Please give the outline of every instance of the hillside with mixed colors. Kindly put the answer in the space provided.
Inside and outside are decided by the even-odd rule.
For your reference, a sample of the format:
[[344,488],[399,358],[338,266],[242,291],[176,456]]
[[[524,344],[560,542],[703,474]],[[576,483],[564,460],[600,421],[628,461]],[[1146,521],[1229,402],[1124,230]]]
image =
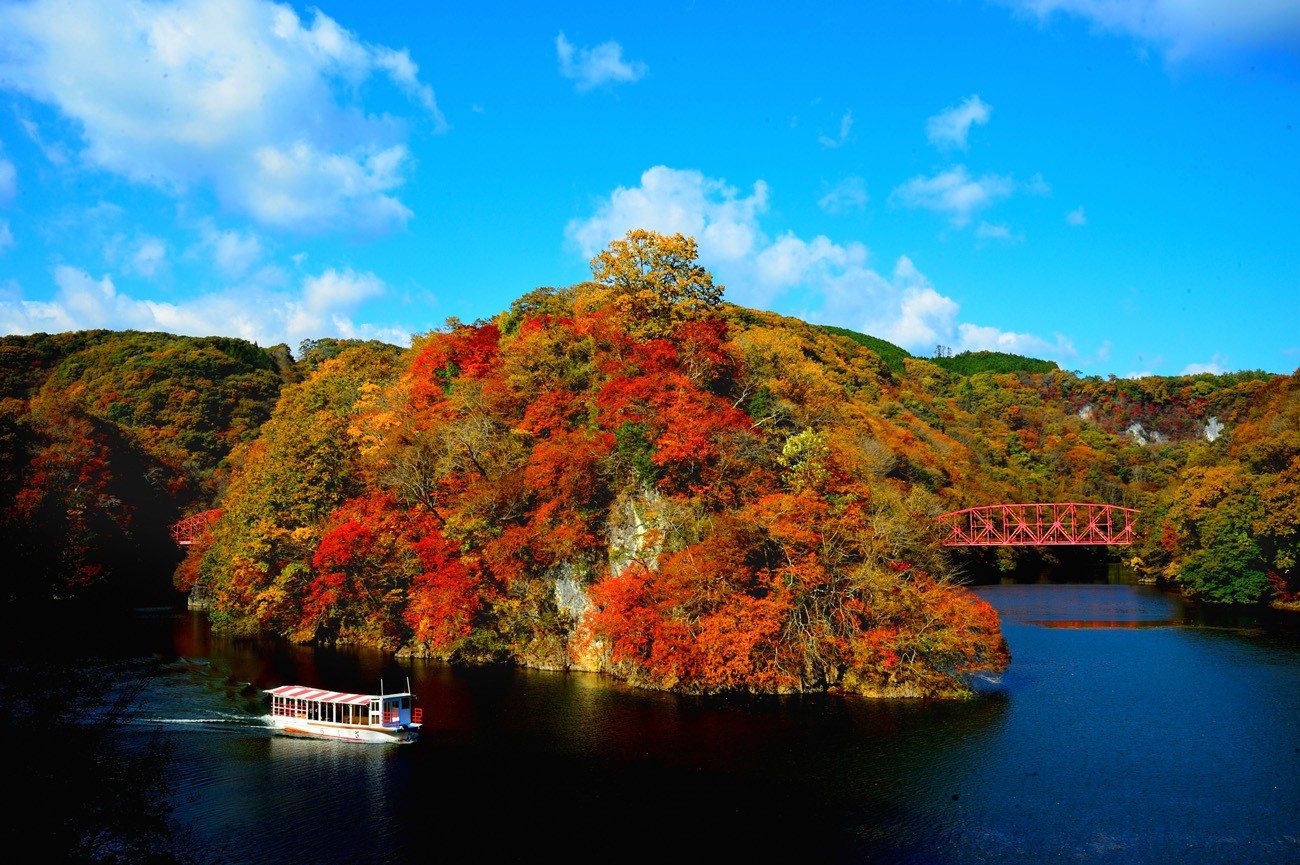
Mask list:
[[[1008,659],[996,614],[962,585],[972,580],[1048,572],[1065,556],[1105,564],[1106,549],[942,548],[934,517],[956,508],[1004,502],[1097,501],[1141,509],[1139,544],[1110,551],[1143,576],[1208,602],[1292,602],[1300,577],[1300,377],[1247,373],[1129,380],[1086,378],[1034,359],[988,353],[918,358],[872,337],[728,305],[687,238],[632,232],[595,258],[591,283],[533,291],[493,318],[416,336],[409,347],[329,340],[267,350],[239,341],[103,332],[0,339],[0,533],[19,554],[6,599],[13,605],[90,596],[143,597],[161,573],[207,607],[213,626],[234,633],[270,632],[298,642],[367,644],[422,657],[604,671],[638,685],[691,692],[839,690],[885,697],[965,694],[970,676],[1003,670]],[[181,516],[213,509],[219,518],[183,559],[166,531]]]

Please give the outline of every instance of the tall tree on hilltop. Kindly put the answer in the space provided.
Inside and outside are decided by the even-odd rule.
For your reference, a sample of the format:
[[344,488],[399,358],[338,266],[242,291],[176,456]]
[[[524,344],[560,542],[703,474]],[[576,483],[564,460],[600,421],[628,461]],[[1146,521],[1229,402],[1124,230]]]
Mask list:
[[625,316],[634,335],[645,337],[666,337],[677,323],[718,307],[721,303],[724,288],[713,283],[712,275],[698,263],[696,241],[679,233],[669,237],[645,229],[630,230],[624,239],[611,242],[608,248],[593,258],[591,264],[595,282],[604,288],[593,299],[610,303]]

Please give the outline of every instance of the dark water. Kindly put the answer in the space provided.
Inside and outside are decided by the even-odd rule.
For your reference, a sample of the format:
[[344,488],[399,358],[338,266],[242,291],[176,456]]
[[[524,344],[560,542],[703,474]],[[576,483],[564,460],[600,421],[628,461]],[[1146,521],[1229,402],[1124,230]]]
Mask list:
[[[142,620],[134,637],[160,657],[168,672],[151,686],[144,725],[161,727],[176,744],[173,773],[184,798],[178,813],[224,861],[289,863],[470,861],[719,859],[913,863],[1300,863],[1300,643],[1295,620],[1241,616],[1217,621],[1149,588],[1126,585],[1031,585],[979,589],[1001,613],[1014,662],[1000,681],[982,683],[980,697],[964,703],[889,703],[837,697],[704,700],[633,691],[599,676],[398,664],[378,654],[342,654],[212,638],[201,615],[159,616]],[[372,746],[276,738],[263,726],[260,688],[293,682],[357,691],[403,687],[408,675],[425,713],[425,737],[413,746]]]

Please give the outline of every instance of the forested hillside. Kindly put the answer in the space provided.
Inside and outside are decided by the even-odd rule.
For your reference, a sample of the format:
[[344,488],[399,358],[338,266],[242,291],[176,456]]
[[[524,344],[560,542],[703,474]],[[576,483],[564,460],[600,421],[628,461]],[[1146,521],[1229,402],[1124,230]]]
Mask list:
[[[1064,558],[1120,556],[1143,576],[1209,602],[1294,602],[1300,536],[1300,377],[1247,373],[1135,379],[1081,377],[1044,361],[988,352],[921,358],[873,337],[730,305],[696,258],[692,240],[634,231],[593,260],[592,282],[531,292],[491,319],[415,336],[410,348],[326,339],[267,350],[236,340],[99,332],[0,339],[0,531],[22,565],[9,577],[9,604],[101,594],[134,597],[160,575],[208,603],[214,626],[233,632],[269,631],[300,642],[363,643],[435,658],[602,670],[643,686],[696,692],[841,690],[876,695],[960,695],[973,674],[1002,670],[1008,660],[995,613],[961,585],[969,580],[1044,573]],[[1139,543],[1129,549],[940,548],[935,516],[975,504],[1055,501],[1107,502],[1141,509]],[[212,531],[182,560],[166,529],[183,514],[219,508]]]
[[91,331],[56,335],[9,336],[0,340],[0,541],[7,553],[5,600],[11,604],[73,599],[129,603],[158,602],[170,580],[165,576],[180,558],[168,529],[186,510],[204,506],[219,496],[224,482],[224,460],[234,446],[253,439],[270,414],[286,375],[292,378],[292,360],[284,346],[267,351],[244,341],[224,338],[197,339],[157,333]]
[[[1269,410],[1260,395],[1294,391],[1293,380],[1257,375],[1133,381],[1083,379],[1033,359],[975,354],[952,369],[896,351],[892,368],[866,338],[728,304],[695,260],[691,241],[635,232],[594,260],[592,283],[530,293],[494,319],[422,335],[403,353],[371,346],[346,349],[286,393],[259,441],[244,450],[208,548],[191,557],[182,579],[207,593],[215,622],[233,630],[266,628],[302,641],[359,641],[449,659],[506,659],[541,667],[602,669],[643,685],[690,690],[799,690],[836,687],[868,693],[954,693],[970,671],[998,669],[1005,661],[992,612],[957,586],[961,574],[1051,566],[1052,553],[1039,550],[946,551],[936,546],[934,515],[969,504],[1020,501],[1104,501],[1150,509],[1159,521],[1183,483],[1196,483],[1195,463],[1231,461],[1234,432]],[[1193,582],[1161,524],[1139,549],[1125,552],[1153,578]],[[1247,572],[1221,571],[1220,585],[1197,584],[1209,599],[1260,599],[1239,591]],[[1290,578],[1286,560],[1261,547],[1254,566]]]

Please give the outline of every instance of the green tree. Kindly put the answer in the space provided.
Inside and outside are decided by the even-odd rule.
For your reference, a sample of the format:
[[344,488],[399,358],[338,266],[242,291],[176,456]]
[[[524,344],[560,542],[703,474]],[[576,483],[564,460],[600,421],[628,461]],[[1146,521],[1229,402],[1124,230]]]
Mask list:
[[1189,470],[1181,486],[1179,498],[1172,506],[1166,519],[1168,543],[1175,547],[1175,555],[1170,567],[1175,577],[1185,590],[1207,601],[1225,603],[1255,603],[1265,598],[1270,589],[1265,571],[1266,563],[1255,528],[1261,516],[1261,503],[1252,478],[1236,464],[1206,468],[1196,467]]

